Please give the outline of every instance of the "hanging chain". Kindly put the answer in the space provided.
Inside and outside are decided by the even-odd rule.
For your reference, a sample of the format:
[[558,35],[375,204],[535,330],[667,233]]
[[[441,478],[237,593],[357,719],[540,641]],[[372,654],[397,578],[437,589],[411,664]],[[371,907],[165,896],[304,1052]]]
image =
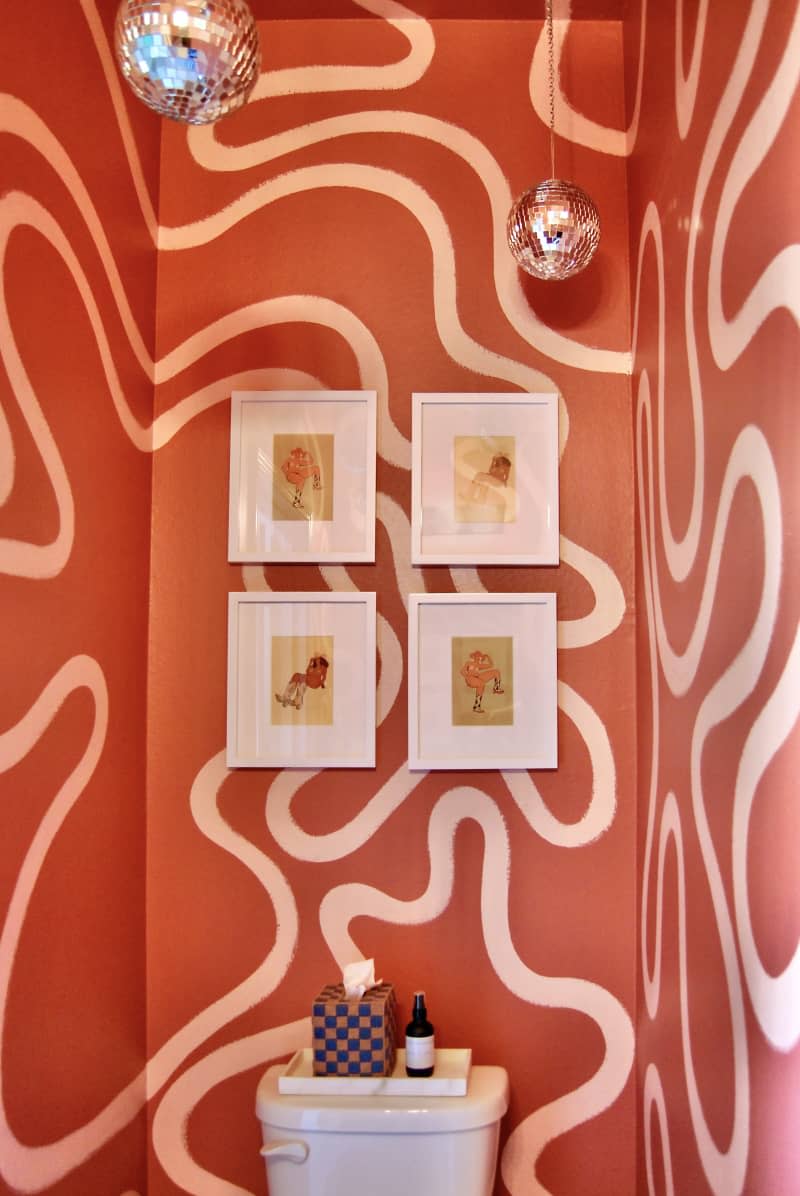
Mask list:
[[550,149],[551,165],[551,178],[555,178],[554,127],[555,97],[555,86],[553,15],[553,0],[546,0],[546,16],[548,52],[549,100]]

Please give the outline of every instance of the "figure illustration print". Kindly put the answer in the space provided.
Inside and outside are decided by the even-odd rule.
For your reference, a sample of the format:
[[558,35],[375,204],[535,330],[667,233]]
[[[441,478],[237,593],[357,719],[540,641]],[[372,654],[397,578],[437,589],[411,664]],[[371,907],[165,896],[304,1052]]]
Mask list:
[[297,508],[302,506],[303,492],[306,482],[311,479],[314,490],[321,490],[321,472],[310,451],[296,445],[290,452],[288,457],[280,464],[281,471],[289,483],[293,487],[292,506]]
[[464,523],[506,523],[516,521],[516,496],[512,475],[515,465],[514,436],[456,436],[454,440],[454,505],[456,521]]
[[479,649],[471,653],[462,666],[460,671],[468,686],[474,691],[473,712],[483,714],[483,696],[486,686],[491,682],[492,694],[503,694],[501,671],[494,666],[491,656]]
[[278,520],[333,520],[333,480],[334,438],[333,434],[277,433],[273,436],[273,519]]
[[323,655],[311,657],[306,668],[305,672],[295,672],[289,679],[282,693],[275,693],[275,699],[285,707],[290,705],[299,710],[302,709],[304,696],[307,688],[317,689],[324,688],[329,666],[329,662]]
[[331,725],[333,721],[333,636],[272,636],[272,723],[288,725]]
[[452,637],[452,721],[454,726],[513,725],[513,637],[484,636],[480,637]]

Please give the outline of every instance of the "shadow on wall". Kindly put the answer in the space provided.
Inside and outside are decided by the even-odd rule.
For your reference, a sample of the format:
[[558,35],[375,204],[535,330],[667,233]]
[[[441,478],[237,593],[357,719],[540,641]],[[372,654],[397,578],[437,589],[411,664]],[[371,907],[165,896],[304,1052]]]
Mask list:
[[612,294],[612,276],[610,256],[601,243],[590,267],[572,278],[558,281],[547,281],[538,279],[519,269],[520,282],[527,301],[538,318],[550,328],[559,331],[576,328],[589,323],[596,314],[602,310]]

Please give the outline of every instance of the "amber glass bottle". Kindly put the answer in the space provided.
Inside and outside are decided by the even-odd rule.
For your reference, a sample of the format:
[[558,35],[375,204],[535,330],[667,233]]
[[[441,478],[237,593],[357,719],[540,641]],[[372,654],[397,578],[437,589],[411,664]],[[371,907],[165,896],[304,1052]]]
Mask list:
[[434,1028],[428,1019],[425,1003],[425,995],[423,991],[414,992],[412,1019],[406,1027],[406,1071],[409,1076],[420,1077],[428,1077],[433,1074],[435,1060],[434,1037]]

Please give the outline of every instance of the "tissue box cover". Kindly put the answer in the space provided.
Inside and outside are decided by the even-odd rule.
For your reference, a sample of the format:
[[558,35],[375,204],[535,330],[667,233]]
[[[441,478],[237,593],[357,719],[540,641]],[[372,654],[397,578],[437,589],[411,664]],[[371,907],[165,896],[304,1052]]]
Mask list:
[[390,1075],[394,1069],[397,1031],[397,1002],[392,984],[379,984],[366,991],[361,998],[345,997],[343,984],[327,985],[314,1000],[312,1010],[313,1071],[315,1075]]

